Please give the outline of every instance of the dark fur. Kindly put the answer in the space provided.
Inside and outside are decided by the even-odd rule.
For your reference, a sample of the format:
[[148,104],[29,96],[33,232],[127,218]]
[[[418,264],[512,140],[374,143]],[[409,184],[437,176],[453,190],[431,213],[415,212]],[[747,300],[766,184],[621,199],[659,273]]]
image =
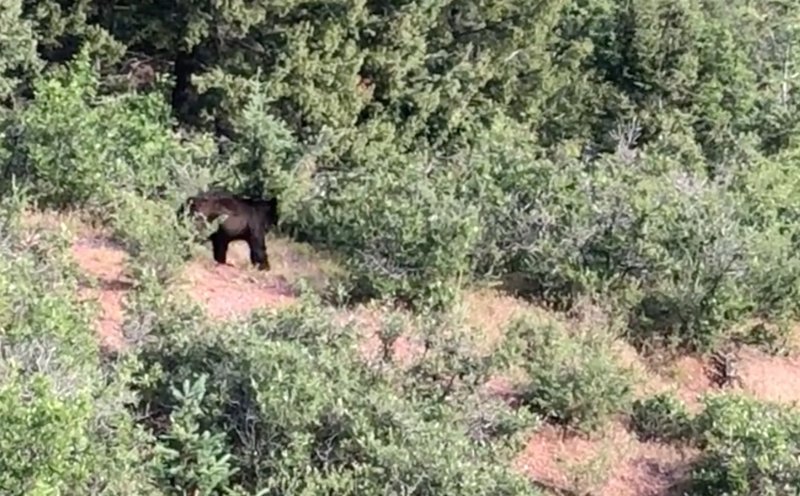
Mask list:
[[245,240],[249,246],[251,263],[261,270],[269,270],[270,266],[266,249],[265,237],[270,228],[278,224],[278,203],[277,198],[266,200],[239,197],[227,192],[206,192],[188,198],[177,212],[179,216],[183,216],[187,208],[192,216],[202,215],[209,223],[223,215],[227,216],[216,231],[207,238],[212,242],[214,260],[221,264],[225,264],[229,242],[236,240]]

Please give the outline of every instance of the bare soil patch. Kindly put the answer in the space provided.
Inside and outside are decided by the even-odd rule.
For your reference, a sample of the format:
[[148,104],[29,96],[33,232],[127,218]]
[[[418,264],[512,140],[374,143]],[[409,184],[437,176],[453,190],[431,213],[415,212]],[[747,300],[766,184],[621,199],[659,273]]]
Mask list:
[[216,319],[225,319],[241,316],[261,307],[280,307],[296,302],[294,292],[283,277],[263,277],[237,267],[221,265],[207,261],[193,261],[187,265],[184,274],[184,288],[194,299],[202,304],[210,317]]
[[80,298],[94,300],[99,304],[99,314],[96,327],[102,346],[117,350],[124,345],[124,338],[121,331],[122,322],[124,317],[123,300],[125,293],[131,286],[131,281],[124,275],[125,263],[128,256],[123,249],[101,238],[93,237],[84,237],[77,240],[72,247],[72,256],[81,269],[91,276],[96,279],[97,284],[83,286],[78,289]]
[[[293,290],[284,275],[272,273],[258,273],[250,268],[245,244],[243,255],[241,246],[232,246],[230,260],[234,264],[225,266],[216,264],[209,256],[187,263],[179,286],[202,304],[211,318],[220,319],[243,315],[260,307],[278,307],[294,303],[296,299]],[[72,247],[72,255],[77,265],[97,282],[79,288],[80,297],[96,301],[99,307],[99,314],[96,326],[102,345],[117,349],[123,346],[125,341],[121,331],[124,315],[124,299],[133,282],[125,276],[125,266],[128,256],[124,249],[98,234],[84,228]],[[287,270],[287,264],[280,255],[274,258],[278,267]]]
[[738,366],[742,390],[761,400],[789,404],[795,404],[800,401],[800,357],[794,356],[786,357],[772,356],[751,347],[744,347],[737,353]]
[[659,496],[669,494],[670,489],[682,481],[691,463],[698,454],[694,451],[661,444],[640,442],[619,423],[614,423],[601,435],[586,438],[575,436],[563,437],[560,429],[548,426],[533,435],[515,462],[517,468],[545,487],[582,494],[595,494],[603,496]]

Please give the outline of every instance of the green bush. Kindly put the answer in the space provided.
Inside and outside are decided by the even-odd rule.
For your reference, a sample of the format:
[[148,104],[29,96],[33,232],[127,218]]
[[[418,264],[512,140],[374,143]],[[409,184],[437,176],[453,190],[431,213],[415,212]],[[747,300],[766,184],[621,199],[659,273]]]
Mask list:
[[481,235],[471,256],[477,275],[520,273],[526,283],[523,289],[560,306],[569,307],[578,295],[600,296],[628,315],[632,340],[639,345],[665,340],[692,348],[709,348],[725,337],[732,324],[744,318],[756,316],[777,319],[792,315],[797,310],[795,297],[800,287],[800,263],[792,233],[800,217],[793,215],[791,178],[772,162],[754,159],[753,166],[709,180],[701,163],[684,163],[644,148],[637,156],[622,145],[615,155],[601,155],[587,165],[569,157],[540,158],[535,143],[512,126],[497,124],[461,170],[461,201],[479,204]]
[[540,323],[522,317],[511,324],[507,332],[504,352],[512,364],[521,368],[525,375],[524,381],[516,387],[522,403],[549,421],[568,427],[589,431],[599,427],[614,414],[627,411],[630,406],[632,389],[632,376],[629,370],[622,367],[616,361],[608,339],[601,334],[580,333],[574,335],[552,322]]
[[469,153],[453,161],[460,203],[475,206],[479,209],[480,236],[470,254],[473,269],[479,277],[503,276],[512,273],[524,274],[529,287],[518,289],[556,303],[569,304],[573,298],[588,290],[591,282],[584,277],[579,242],[584,223],[590,220],[587,214],[588,204],[580,188],[584,174],[581,164],[573,160],[556,161],[545,156],[528,131],[521,126],[504,119],[496,119],[480,141]]
[[396,297],[420,307],[441,307],[451,302],[464,282],[470,278],[469,256],[479,232],[477,209],[474,205],[464,205],[457,197],[458,180],[445,168],[439,168],[437,163],[424,162],[422,157],[398,157],[396,162],[376,164],[370,169],[339,176],[310,207],[305,225],[321,242],[338,249],[348,256],[351,296],[356,299],[364,297]]
[[800,416],[788,407],[761,403],[756,400],[737,395],[717,395],[705,399],[705,409],[694,421],[698,437],[697,441],[703,452],[702,458],[691,474],[695,488],[693,494],[706,495],[726,494],[733,495],[772,494],[795,494],[800,484]]
[[720,185],[712,184],[694,174],[673,172],[664,174],[648,182],[644,199],[651,211],[640,228],[646,234],[638,244],[644,265],[631,312],[631,324],[634,340],[638,343],[657,337],[678,341],[682,345],[703,348],[714,344],[732,320],[747,313],[747,302],[739,282],[746,271],[751,236],[738,221],[731,198]]
[[[17,118],[19,130],[16,158],[7,165],[19,180],[28,180],[34,187],[33,192],[44,205],[103,208],[122,191],[134,192],[153,198],[165,186],[208,175],[208,165],[215,153],[211,141],[197,137],[182,143],[170,129],[170,110],[160,94],[101,94],[101,79],[87,52],[83,51],[74,61],[37,80],[35,87],[36,99]],[[191,174],[184,173],[187,168],[191,168]]]
[[[404,398],[414,398],[427,418],[440,418],[444,421],[451,421],[453,413],[463,423],[470,438],[481,443],[503,440],[513,444],[532,428],[538,428],[541,423],[540,417],[526,409],[513,407],[484,388],[491,376],[499,371],[504,361],[503,355],[489,352],[480,348],[481,333],[449,315],[440,313],[412,315],[405,311],[390,312],[377,332],[381,345],[377,361],[368,365],[396,388]],[[421,345],[421,349],[412,347],[411,356],[404,355],[399,362],[395,360],[394,345],[401,336]]]
[[798,159],[797,151],[787,151],[777,156],[767,159],[756,155],[749,163],[743,163],[732,174],[731,189],[736,198],[735,204],[742,223],[759,234],[752,238],[757,256],[749,258],[749,263],[752,268],[742,283],[754,301],[752,305],[757,314],[775,318],[796,315],[800,286],[800,259],[797,255],[797,238],[794,234],[800,222],[800,208],[796,200],[800,191],[800,182],[794,169]]
[[672,394],[663,393],[644,399],[638,399],[633,402],[631,413],[631,425],[642,441],[655,440],[661,440],[668,441],[682,439],[691,434],[691,419],[684,403]]
[[[0,99],[5,101],[10,97],[16,97],[21,83],[40,70],[43,64],[37,52],[37,37],[34,31],[34,23],[23,15],[24,3],[20,0],[12,0],[4,3],[4,7],[0,15],[0,31],[5,33],[4,37],[0,42]],[[0,109],[0,114],[4,113]]]
[[[438,416],[430,417],[431,409],[419,401],[401,398],[382,378],[369,371],[354,353],[354,330],[332,327],[328,313],[320,311],[313,302],[276,313],[261,312],[243,321],[220,326],[198,324],[195,313],[167,303],[155,294],[142,293],[129,317],[130,326],[148,325],[150,341],[142,351],[150,380],[142,383],[140,407],[149,409],[154,420],[149,426],[163,432],[163,422],[156,420],[172,415],[182,407],[172,388],[206,375],[204,395],[196,394],[196,433],[207,432],[209,454],[203,467],[219,466],[221,460],[236,470],[234,474],[221,466],[219,473],[230,477],[229,487],[240,491],[303,494],[355,494],[400,493],[413,490],[422,494],[536,494],[523,478],[512,474],[498,457],[502,452],[494,444],[475,445],[467,436],[467,429],[443,405]],[[188,473],[214,474],[213,470],[200,469],[198,454]],[[187,466],[166,461],[178,473],[187,474]],[[222,434],[225,444],[209,445]],[[215,457],[224,452],[231,455],[226,461]]]
[[194,381],[185,380],[180,388],[175,386],[171,388],[172,401],[176,407],[170,415],[168,429],[159,437],[160,443],[156,446],[160,456],[160,463],[157,467],[162,485],[182,494],[196,492],[206,494],[225,491],[230,478],[236,471],[230,464],[230,455],[225,444],[225,436],[221,433],[210,434],[208,430],[201,430],[204,413],[202,406],[205,396],[207,375],[201,375]]
[[[759,201],[772,207],[742,208],[748,203],[726,175],[713,182],[693,174],[673,173],[664,175],[660,183],[651,185],[650,204],[658,207],[643,227],[642,245],[648,271],[638,287],[637,301],[633,305],[631,319],[635,339],[640,342],[660,335],[695,348],[706,348],[726,337],[725,332],[735,323],[749,317],[783,318],[796,312],[796,296],[800,282],[799,263],[792,233],[795,220],[760,222],[757,217],[789,206],[782,191],[766,188],[758,191]],[[754,182],[771,163],[754,163],[735,181]]]
[[616,135],[618,150],[581,161],[569,147],[545,151],[522,126],[498,117],[469,152],[448,162],[457,177],[459,202],[479,207],[480,234],[470,255],[472,268],[477,277],[521,276],[516,288],[561,307],[568,307],[581,295],[601,297],[628,315],[633,342],[642,345],[657,341],[668,341],[694,348],[709,348],[721,339],[734,322],[751,316],[781,319],[796,312],[800,262],[792,234],[800,218],[791,199],[797,197],[797,186],[788,166],[763,158],[742,142],[737,149],[739,164],[716,172],[715,179],[709,179],[706,165],[699,154],[671,157],[667,142],[636,148],[638,129],[633,125]]
[[181,199],[171,202],[150,200],[133,193],[122,191],[113,201],[113,207],[110,211],[110,223],[114,238],[121,243],[131,257],[128,264],[132,276],[137,280],[150,277],[154,277],[166,284],[177,276],[185,260],[194,246],[191,242],[199,237],[190,224],[180,222],[173,205]]

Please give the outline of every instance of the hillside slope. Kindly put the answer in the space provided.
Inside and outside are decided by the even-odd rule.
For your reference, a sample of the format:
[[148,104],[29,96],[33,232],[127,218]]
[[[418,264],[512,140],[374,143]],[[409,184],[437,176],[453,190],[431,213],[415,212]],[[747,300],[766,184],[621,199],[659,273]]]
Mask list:
[[[586,437],[565,434],[558,429],[546,426],[531,435],[526,447],[518,455],[514,466],[540,485],[553,491],[581,491],[592,494],[624,496],[666,494],[684,479],[691,464],[699,456],[696,449],[638,440],[621,418],[599,433]],[[323,286],[335,268],[333,263],[315,254],[308,248],[284,239],[271,239],[268,245],[273,267],[269,273],[259,273],[248,267],[247,246],[243,243],[233,243],[228,267],[215,264],[208,253],[188,262],[176,290],[185,291],[203,306],[211,319],[228,319],[241,317],[256,309],[280,309],[298,302],[293,286],[301,277]],[[115,348],[126,346],[122,330],[126,292],[130,290],[132,282],[125,274],[126,252],[101,231],[83,225],[71,218],[36,214],[28,222],[68,225],[74,236],[71,252],[75,261],[88,278],[87,284],[79,289],[82,296],[98,303],[97,326],[98,338],[104,346]],[[553,313],[497,291],[477,288],[468,292],[454,313],[481,333],[479,343],[489,351],[503,339],[503,331],[513,319],[525,315],[544,321],[558,320],[575,329],[601,325],[602,316],[588,308],[569,318]],[[711,357],[683,356],[668,359],[657,365],[647,362],[628,345],[619,340],[617,349],[620,361],[634,369],[638,378],[637,395],[641,397],[664,391],[673,391],[695,410],[702,395],[720,389],[710,377],[715,364]],[[738,353],[739,382],[734,387],[755,398],[792,404],[800,399],[800,356],[770,356],[753,348],[743,347]],[[373,304],[338,310],[340,324],[355,323],[364,336],[362,350],[365,361],[373,360],[379,351],[380,341],[376,333],[391,311]],[[397,363],[411,364],[423,348],[412,328],[393,343]],[[506,378],[496,377],[486,385],[490,394],[513,399],[513,393]]]

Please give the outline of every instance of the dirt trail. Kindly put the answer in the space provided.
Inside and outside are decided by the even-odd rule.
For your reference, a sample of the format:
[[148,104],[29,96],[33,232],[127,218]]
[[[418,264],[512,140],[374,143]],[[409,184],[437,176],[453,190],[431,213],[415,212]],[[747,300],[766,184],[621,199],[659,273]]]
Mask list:
[[127,255],[125,251],[104,239],[96,237],[82,237],[72,245],[72,255],[79,267],[88,275],[97,279],[97,287],[86,285],[78,288],[79,296],[83,299],[94,299],[99,305],[99,317],[96,323],[98,333],[102,346],[117,349],[124,345],[124,339],[121,332],[121,327],[124,316],[123,307],[123,300],[125,292],[131,288],[131,281],[124,276],[124,266]]
[[[210,317],[218,319],[240,316],[261,307],[277,307],[287,305],[297,301],[285,277],[254,274],[246,267],[230,266],[220,266],[209,260],[195,260],[188,264],[185,270],[181,288],[203,304]],[[132,287],[132,281],[125,277],[125,265],[128,255],[122,248],[98,236],[82,236],[72,245],[72,256],[81,269],[88,275],[94,277],[98,283],[94,287],[87,285],[79,289],[80,297],[94,300],[99,304],[100,314],[96,326],[102,345],[116,350],[125,344],[121,329],[124,316],[123,302],[126,292]],[[241,254],[237,250],[231,260],[241,266]]]

